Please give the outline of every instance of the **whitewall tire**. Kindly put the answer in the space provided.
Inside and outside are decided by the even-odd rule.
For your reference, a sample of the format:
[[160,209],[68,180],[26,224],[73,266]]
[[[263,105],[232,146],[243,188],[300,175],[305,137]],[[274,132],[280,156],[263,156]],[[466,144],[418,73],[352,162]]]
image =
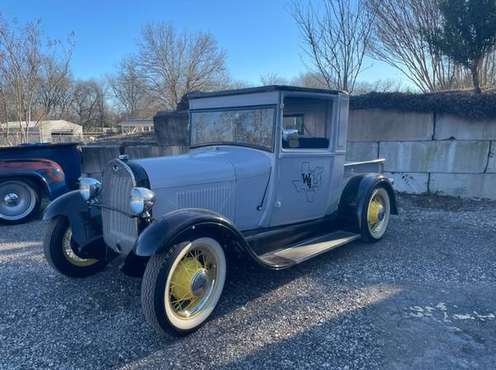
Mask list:
[[222,294],[226,278],[227,264],[223,248],[217,241],[209,237],[202,237],[194,240],[179,243],[166,252],[151,257],[145,270],[142,283],[142,304],[145,317],[158,333],[162,334],[166,333],[185,335],[197,329],[207,320],[214,310]]

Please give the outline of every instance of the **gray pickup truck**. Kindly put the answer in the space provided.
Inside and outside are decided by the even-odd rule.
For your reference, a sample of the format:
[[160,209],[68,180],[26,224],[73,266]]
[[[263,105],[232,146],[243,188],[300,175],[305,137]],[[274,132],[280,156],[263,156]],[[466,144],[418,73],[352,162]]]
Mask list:
[[80,178],[80,189],[66,194],[54,201],[45,212],[45,218],[52,221],[44,245],[46,258],[57,271],[70,277],[84,277],[100,271],[112,259],[120,260],[124,272],[142,275],[142,305],[145,317],[159,333],[187,334],[206,321],[216,306],[224,288],[228,262],[240,261],[236,255],[273,270],[285,269],[358,239],[368,242],[380,241],[386,231],[391,214],[398,213],[392,183],[382,173],[383,160],[355,163],[345,163],[349,96],[338,91],[281,86],[263,87],[189,95],[190,152],[183,155],[132,160],[123,156],[108,163],[103,173],[102,182],[89,178]]

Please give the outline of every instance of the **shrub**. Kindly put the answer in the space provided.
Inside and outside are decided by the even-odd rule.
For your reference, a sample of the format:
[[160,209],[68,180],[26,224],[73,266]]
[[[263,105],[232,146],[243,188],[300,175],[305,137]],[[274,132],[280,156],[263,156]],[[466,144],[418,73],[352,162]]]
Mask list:
[[378,109],[393,110],[405,112],[436,113],[442,113],[455,115],[464,118],[482,120],[496,118],[496,92],[488,92],[481,94],[475,94],[471,92],[459,92],[446,92],[423,94],[401,93],[397,92],[391,93],[379,93],[375,92],[358,96],[352,96],[350,100],[350,107],[352,110],[369,109]]

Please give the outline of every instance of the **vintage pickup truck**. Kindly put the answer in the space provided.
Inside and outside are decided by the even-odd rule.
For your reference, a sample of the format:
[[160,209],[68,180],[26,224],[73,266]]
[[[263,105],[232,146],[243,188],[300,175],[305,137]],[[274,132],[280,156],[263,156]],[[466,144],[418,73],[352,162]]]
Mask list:
[[358,163],[345,163],[349,96],[337,91],[281,86],[270,86],[209,93],[189,94],[190,152],[183,155],[132,160],[123,156],[110,162],[104,170],[102,182],[89,178],[80,178],[80,190],[64,194],[46,209],[45,218],[52,221],[44,243],[45,257],[58,272],[73,277],[84,277],[100,271],[111,259],[120,258],[124,272],[142,272],[142,307],[146,318],[159,333],[186,334],[196,329],[207,320],[219,301],[226,280],[227,264],[237,254],[264,267],[276,270],[288,268],[335,248],[359,239],[373,243],[383,237],[392,214],[398,213],[392,183],[382,173],[382,160]]
[[81,154],[77,144],[31,144],[0,148],[0,224],[13,224],[26,222],[38,213],[43,198],[51,200],[78,186],[77,181],[81,174],[80,170]]

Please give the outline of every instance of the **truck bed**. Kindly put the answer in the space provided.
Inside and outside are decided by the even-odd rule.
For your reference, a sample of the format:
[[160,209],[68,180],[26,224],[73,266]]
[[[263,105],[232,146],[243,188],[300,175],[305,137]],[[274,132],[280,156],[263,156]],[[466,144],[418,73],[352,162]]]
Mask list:
[[356,174],[365,173],[384,173],[384,165],[385,159],[376,159],[374,160],[355,162],[349,162],[345,163],[344,168],[344,177],[347,178],[352,176]]

